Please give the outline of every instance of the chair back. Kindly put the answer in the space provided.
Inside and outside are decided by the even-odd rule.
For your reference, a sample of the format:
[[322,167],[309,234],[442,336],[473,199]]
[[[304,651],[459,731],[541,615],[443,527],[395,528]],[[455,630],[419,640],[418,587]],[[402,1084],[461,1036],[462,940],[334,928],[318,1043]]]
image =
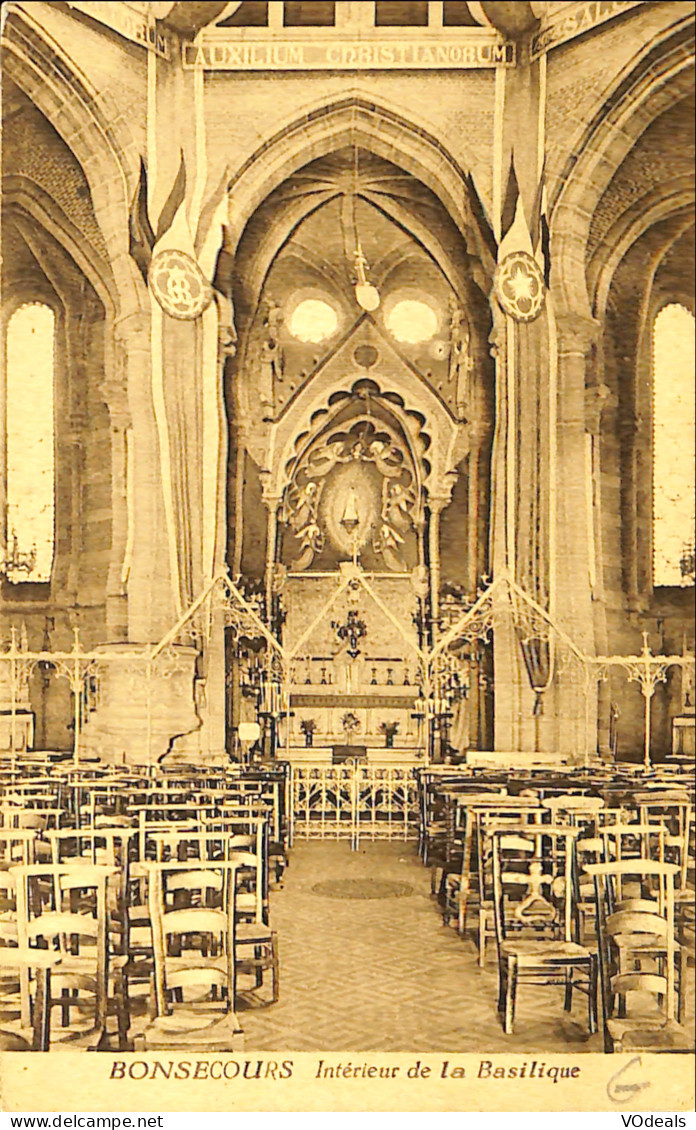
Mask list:
[[[193,870],[184,862],[148,863],[149,885],[149,904],[152,927],[155,979],[155,1003],[158,1016],[170,1015],[179,1003],[191,1009],[191,1002],[183,1001],[184,991],[196,989],[198,998],[193,1005],[203,1005],[199,998],[200,988],[221,993],[220,1011],[233,1012],[236,989],[235,956],[235,894],[237,865],[228,861],[206,861]],[[214,907],[206,904],[212,891],[218,894],[220,905]],[[188,905],[176,905],[182,893]]]
[[508,939],[528,937],[566,941],[577,940],[577,919],[575,897],[575,858],[574,843],[578,830],[569,826],[545,825],[540,823],[492,828],[493,894],[496,934],[499,947]]
[[[627,993],[649,994],[653,999],[660,1023],[665,1024],[675,1019],[677,1011],[675,976],[675,960],[677,949],[674,932],[674,882],[679,873],[679,866],[663,861],[635,858],[609,861],[587,865],[585,871],[594,879],[597,920],[597,933],[600,964],[600,979],[605,1025],[605,1048],[612,1051],[608,1023],[622,1012],[626,1015]],[[617,901],[617,891],[630,878],[658,889],[658,899],[633,899],[622,904]],[[644,964],[632,960],[628,967],[620,959],[621,952],[635,952],[656,939],[664,953],[664,960],[655,965],[654,960]]]

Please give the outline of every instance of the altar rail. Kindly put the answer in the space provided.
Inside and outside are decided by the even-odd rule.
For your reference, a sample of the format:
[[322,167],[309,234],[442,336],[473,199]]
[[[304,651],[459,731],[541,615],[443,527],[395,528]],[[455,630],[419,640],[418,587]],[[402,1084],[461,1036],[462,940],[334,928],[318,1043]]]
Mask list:
[[289,777],[291,839],[347,840],[354,851],[362,840],[410,840],[418,838],[419,809],[418,783],[413,769],[403,766],[375,766],[347,763],[340,765],[293,765]]

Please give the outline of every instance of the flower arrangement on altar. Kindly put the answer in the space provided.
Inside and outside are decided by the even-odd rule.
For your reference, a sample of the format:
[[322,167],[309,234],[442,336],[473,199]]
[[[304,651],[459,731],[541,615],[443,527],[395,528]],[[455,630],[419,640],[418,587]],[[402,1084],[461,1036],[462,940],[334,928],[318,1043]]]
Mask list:
[[354,735],[361,729],[361,723],[359,718],[352,712],[348,712],[341,717],[341,724],[349,743]]
[[383,721],[379,726],[379,731],[385,735],[385,746],[388,748],[393,748],[395,736],[399,729],[399,725],[398,721]]
[[303,733],[306,747],[311,747],[313,744],[314,733],[316,729],[316,723],[314,719],[310,718],[300,720],[300,729]]

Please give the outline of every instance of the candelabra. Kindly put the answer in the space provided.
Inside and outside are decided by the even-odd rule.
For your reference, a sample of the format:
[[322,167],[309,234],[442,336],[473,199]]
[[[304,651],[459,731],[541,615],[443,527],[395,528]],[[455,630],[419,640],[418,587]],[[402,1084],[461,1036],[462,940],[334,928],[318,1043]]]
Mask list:
[[367,636],[366,624],[359,616],[355,608],[348,611],[346,622],[342,623],[333,620],[331,625],[341,642],[348,642],[347,654],[354,660],[360,654],[359,641]]
[[686,543],[683,548],[679,563],[682,578],[693,583],[696,579],[696,557],[694,543]]
[[35,544],[28,553],[20,550],[16,531],[13,529],[8,547],[8,557],[0,563],[0,575],[11,581],[19,574],[24,573],[29,576],[35,568],[37,551]]

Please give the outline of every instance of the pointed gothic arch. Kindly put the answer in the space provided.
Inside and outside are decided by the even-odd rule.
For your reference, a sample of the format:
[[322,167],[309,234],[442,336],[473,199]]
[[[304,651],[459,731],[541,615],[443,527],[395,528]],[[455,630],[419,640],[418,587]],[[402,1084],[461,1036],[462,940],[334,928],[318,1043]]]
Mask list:
[[694,64],[692,51],[693,15],[687,14],[648,44],[619,75],[609,90],[602,93],[601,108],[589,124],[583,127],[553,187],[550,203],[553,249],[552,285],[559,307],[592,318],[586,280],[586,251],[591,221],[600,199],[620,165],[642,134],[663,112],[689,94],[694,86]]
[[6,74],[34,104],[60,136],[79,162],[89,186],[98,223],[108,248],[120,316],[140,310],[142,303],[142,293],[137,281],[138,275],[123,239],[123,227],[134,185],[130,183],[126,155],[134,150],[133,138],[124,122],[117,121],[73,60],[23,6],[9,4],[2,27],[3,65]]
[[[325,100],[299,118],[295,117],[260,146],[242,164],[228,184],[230,225],[233,244],[237,244],[249,219],[272,191],[309,162],[346,146],[359,146],[390,162],[398,152],[400,166],[433,192],[458,228],[475,263],[476,282],[486,293],[489,288],[494,264],[480,232],[472,207],[465,171],[451,153],[425,126],[404,118],[397,112],[357,94],[341,100]],[[205,220],[209,222],[216,204],[212,202],[207,206]]]

